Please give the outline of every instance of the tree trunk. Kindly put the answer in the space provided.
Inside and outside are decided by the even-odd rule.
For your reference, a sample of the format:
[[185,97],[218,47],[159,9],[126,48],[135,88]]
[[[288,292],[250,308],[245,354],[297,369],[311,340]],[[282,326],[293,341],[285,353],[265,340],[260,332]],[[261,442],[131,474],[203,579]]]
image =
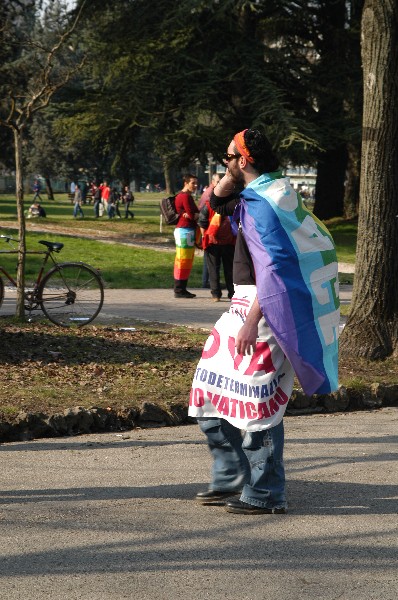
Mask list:
[[317,174],[315,196],[314,214],[321,219],[327,219],[338,216],[344,215],[344,186],[347,163],[347,153],[345,144],[341,146],[327,150],[322,156],[317,165]]
[[175,175],[173,167],[167,159],[163,159],[163,165],[165,182],[166,190],[166,194],[174,194],[176,185],[175,180]]
[[45,177],[46,191],[48,199],[49,200],[54,200],[54,196],[52,187],[50,177]]
[[398,130],[398,112],[396,108],[398,73],[398,6],[395,0],[366,0],[362,18],[362,53],[364,89],[363,133],[362,148],[360,196],[356,269],[351,312],[341,339],[341,349],[372,360],[383,358],[398,351]]
[[24,296],[25,284],[25,254],[26,250],[25,229],[24,199],[23,184],[22,146],[22,133],[20,129],[14,128],[13,131],[14,135],[15,155],[16,177],[16,195],[18,222],[18,238],[19,236],[17,267],[17,292],[16,317],[19,320],[25,320]]

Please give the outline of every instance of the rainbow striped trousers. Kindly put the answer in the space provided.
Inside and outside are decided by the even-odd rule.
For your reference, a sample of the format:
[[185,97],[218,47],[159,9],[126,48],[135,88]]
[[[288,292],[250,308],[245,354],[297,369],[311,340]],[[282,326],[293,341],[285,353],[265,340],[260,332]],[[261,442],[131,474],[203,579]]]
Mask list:
[[191,272],[193,264],[195,249],[195,242],[196,228],[175,228],[174,233],[176,248],[176,253],[174,265],[174,279],[177,280],[187,281]]

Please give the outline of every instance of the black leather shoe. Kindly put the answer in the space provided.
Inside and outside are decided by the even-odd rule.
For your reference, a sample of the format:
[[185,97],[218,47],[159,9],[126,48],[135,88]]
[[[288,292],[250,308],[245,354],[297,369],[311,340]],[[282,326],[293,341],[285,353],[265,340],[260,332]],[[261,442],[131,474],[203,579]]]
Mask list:
[[175,298],[195,298],[196,296],[197,295],[190,292],[185,290],[186,291],[179,292],[175,292],[174,295]]
[[255,506],[241,501],[242,500],[231,500],[226,503],[226,508],[227,512],[235,513],[240,514],[286,514],[287,510],[284,508],[267,508]]
[[199,492],[196,496],[196,500],[203,505],[208,505],[212,504],[219,505],[225,505],[225,499],[234,495],[239,492],[230,491],[224,492],[212,490],[208,490],[203,492]]

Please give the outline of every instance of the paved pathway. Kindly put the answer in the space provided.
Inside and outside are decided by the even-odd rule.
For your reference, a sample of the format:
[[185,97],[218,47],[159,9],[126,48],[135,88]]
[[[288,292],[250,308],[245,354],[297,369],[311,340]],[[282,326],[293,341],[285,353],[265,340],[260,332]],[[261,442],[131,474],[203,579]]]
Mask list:
[[0,445],[0,600],[276,600],[396,600],[398,587],[397,554],[398,493],[397,454],[398,409],[389,408],[378,411],[321,416],[291,417],[285,418],[287,487],[290,510],[287,515],[240,516],[227,513],[223,507],[203,507],[194,502],[195,493],[207,487],[211,458],[197,425],[24,442]]
[[[398,409],[388,408],[377,411],[285,418],[289,515],[244,516],[227,514],[223,507],[205,507],[195,504],[194,495],[208,485],[210,460],[203,436],[195,426],[130,431],[0,445],[0,600],[120,600],[134,597],[143,600],[348,600],[395,600],[398,587],[397,562],[397,524],[398,500],[397,443]],[[199,296],[192,300],[175,300],[171,290],[107,290],[104,307],[97,322],[121,327],[137,326],[137,319],[210,328],[230,303],[212,303],[208,290],[195,290]],[[15,297],[9,288],[0,315],[14,313]],[[352,288],[342,285],[342,301],[349,302]]]
[[[224,311],[228,310],[229,302],[226,298],[217,303],[212,301],[209,290],[205,289],[189,289],[198,295],[193,299],[175,299],[172,289],[150,289],[142,290],[132,289],[122,290],[106,289],[103,308],[95,323],[100,324],[113,324],[126,327],[133,326],[137,320],[186,325],[211,329],[214,324]],[[13,315],[15,311],[15,289],[6,287],[5,300],[0,311],[0,315]],[[351,296],[352,286],[341,286],[341,297],[342,303],[349,303]],[[38,310],[37,316],[42,319],[42,313]],[[342,316],[341,324],[346,320]]]

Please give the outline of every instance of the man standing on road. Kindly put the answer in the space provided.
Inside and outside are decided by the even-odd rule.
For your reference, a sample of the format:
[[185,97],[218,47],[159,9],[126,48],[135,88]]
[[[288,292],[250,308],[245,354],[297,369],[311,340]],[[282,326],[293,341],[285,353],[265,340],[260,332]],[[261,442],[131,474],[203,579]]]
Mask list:
[[[339,312],[337,259],[332,238],[323,224],[306,209],[300,197],[278,170],[278,162],[266,137],[259,130],[248,129],[234,135],[225,156],[227,173],[215,188],[210,201],[211,207],[222,215],[233,215],[239,226],[235,250],[233,275],[235,291],[229,311],[219,319],[206,343],[195,373],[191,392],[189,415],[197,417],[199,425],[206,435],[213,458],[212,480],[208,490],[196,494],[200,504],[218,504],[226,500],[226,511],[241,514],[285,513],[287,509],[283,455],[284,438],[283,417],[293,386],[294,372],[307,395],[327,393],[337,388],[337,365]],[[234,191],[243,185],[244,189],[235,201]],[[241,492],[240,499],[225,499]]]

